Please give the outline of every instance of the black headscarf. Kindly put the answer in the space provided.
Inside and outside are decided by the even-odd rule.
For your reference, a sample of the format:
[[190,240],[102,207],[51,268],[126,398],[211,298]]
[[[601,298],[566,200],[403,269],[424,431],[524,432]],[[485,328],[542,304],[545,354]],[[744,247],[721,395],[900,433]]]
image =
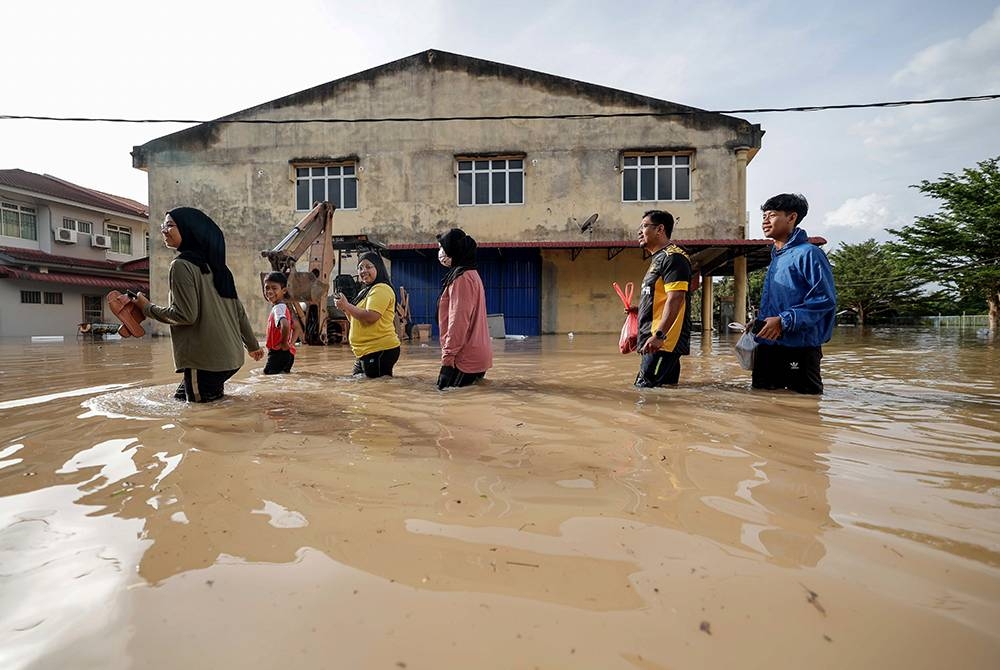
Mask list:
[[182,241],[177,249],[180,253],[178,257],[199,267],[203,274],[211,272],[214,285],[219,295],[224,298],[238,298],[233,276],[226,264],[226,254],[224,234],[215,222],[203,212],[195,208],[179,207],[166,212],[178,227]]
[[376,276],[374,280],[371,284],[365,285],[355,298],[354,304],[358,307],[362,303],[371,289],[376,285],[380,283],[388,285],[395,296],[395,292],[390,281],[389,275],[382,258],[378,252],[370,251],[361,255],[358,259],[358,264],[362,261],[369,261],[375,268],[376,272]]
[[451,257],[452,263],[450,270],[442,280],[442,290],[446,288],[466,271],[476,269],[476,258],[477,244],[475,240],[460,229],[454,228],[445,233],[437,236],[437,240],[447,256]]

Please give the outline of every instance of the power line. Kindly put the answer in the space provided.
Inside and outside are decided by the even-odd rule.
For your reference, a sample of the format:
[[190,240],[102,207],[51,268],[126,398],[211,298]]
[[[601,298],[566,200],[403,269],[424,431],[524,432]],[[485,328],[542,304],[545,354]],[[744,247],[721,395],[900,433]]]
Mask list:
[[765,108],[754,108],[719,110],[682,109],[669,111],[643,112],[555,114],[551,115],[537,114],[475,115],[421,117],[388,117],[289,119],[229,119],[223,118],[212,120],[186,119],[137,119],[106,117],[63,117],[53,116],[0,114],[0,120],[26,120],[72,122],[92,122],[142,124],[174,123],[183,124],[236,124],[287,125],[291,124],[334,123],[353,124],[368,123],[475,121],[530,120],[580,120],[610,118],[661,117],[692,116],[702,114],[745,114],[768,113],[809,112],[856,109],[898,107],[947,103],[989,101],[1000,99],[1000,93],[987,95],[845,104]]

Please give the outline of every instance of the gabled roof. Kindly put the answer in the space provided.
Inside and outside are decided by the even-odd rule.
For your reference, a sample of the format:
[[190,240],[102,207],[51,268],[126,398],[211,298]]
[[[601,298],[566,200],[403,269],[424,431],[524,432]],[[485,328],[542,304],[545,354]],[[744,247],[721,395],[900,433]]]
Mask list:
[[50,175],[42,175],[19,169],[0,169],[0,186],[5,186],[78,203],[82,205],[138,217],[148,218],[149,214],[147,206],[134,200],[83,187]]
[[[162,149],[174,148],[188,144],[205,147],[213,142],[218,129],[216,123],[256,117],[260,113],[317,102],[324,102],[356,86],[366,86],[381,77],[409,70],[463,71],[475,76],[512,80],[523,86],[543,88],[555,94],[578,96],[583,101],[609,106],[620,106],[666,113],[679,113],[695,118],[697,124],[730,126],[748,136],[748,140],[753,147],[759,147],[762,134],[760,128],[742,119],[629,92],[524,68],[438,50],[428,50],[227,115],[206,123],[155,139],[143,145],[133,148],[133,165],[138,168],[146,167],[146,156]],[[592,107],[582,105],[578,113],[599,112]],[[518,112],[515,108],[508,111],[513,114]]]

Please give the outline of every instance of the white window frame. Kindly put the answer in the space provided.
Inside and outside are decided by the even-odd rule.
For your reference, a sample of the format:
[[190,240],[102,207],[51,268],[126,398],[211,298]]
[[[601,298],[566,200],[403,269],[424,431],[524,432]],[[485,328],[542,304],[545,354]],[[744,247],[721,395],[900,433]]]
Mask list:
[[[504,156],[486,156],[462,155],[455,157],[454,170],[456,186],[456,202],[459,207],[510,206],[524,206],[526,198],[526,182],[524,176],[524,155]],[[487,192],[486,196],[487,202],[477,202],[478,181],[477,176],[486,174]],[[497,196],[494,192],[494,178],[498,175],[503,175],[504,192],[503,194],[504,202],[495,202]],[[513,179],[520,179],[521,197],[520,202],[510,202],[510,186]],[[470,191],[471,202],[462,202],[462,180],[467,174],[471,182]]]
[[93,222],[81,220],[68,217],[64,217],[63,220],[62,227],[68,229],[77,231],[78,233],[87,234],[93,234]]
[[[294,164],[295,174],[295,207],[297,212],[306,212],[312,209],[314,202],[328,201],[333,202],[340,210],[355,211],[359,210],[360,194],[357,162],[353,160],[318,164]],[[343,206],[348,182],[353,183],[354,193],[354,206]],[[307,195],[306,207],[302,208],[299,197],[300,185],[306,183]],[[319,190],[316,185],[320,182],[324,182],[325,190],[318,198]],[[330,196],[332,189],[336,194],[336,198]]]
[[[127,255],[132,255],[132,231],[130,227],[113,224],[105,224],[105,234],[111,239],[111,252]],[[127,250],[122,250],[123,242],[127,245]]]
[[[693,183],[692,178],[694,158],[693,152],[625,152],[622,157],[621,174],[621,199],[623,203],[634,202],[688,202],[693,200]],[[677,198],[678,173],[687,173],[687,197]],[[636,198],[626,198],[626,185],[629,174],[634,174]],[[670,182],[670,197],[662,197],[666,194],[660,192],[662,174],[668,174]],[[645,193],[642,185],[642,177],[651,172],[652,176],[653,194]]]
[[[0,205],[0,235],[8,237],[37,241],[38,237],[37,211],[35,207],[4,201]],[[16,217],[18,234],[14,235],[8,234],[7,228],[12,217]],[[31,227],[33,235],[25,234],[26,227]],[[30,217],[30,222],[25,220]]]

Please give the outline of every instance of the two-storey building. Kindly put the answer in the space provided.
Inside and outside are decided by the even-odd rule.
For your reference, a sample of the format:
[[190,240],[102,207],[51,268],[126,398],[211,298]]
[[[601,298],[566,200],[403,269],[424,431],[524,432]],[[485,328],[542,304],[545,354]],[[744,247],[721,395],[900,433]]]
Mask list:
[[[761,146],[762,129],[742,119],[549,74],[440,51],[427,51],[275,100],[152,141],[133,149],[133,165],[148,172],[150,206],[157,213],[179,205],[199,206],[226,230],[230,265],[253,320],[262,324],[267,305],[260,299],[258,272],[268,268],[258,252],[273,246],[317,200],[336,202],[335,231],[340,234],[366,233],[389,246],[393,281],[409,290],[414,320],[432,323],[442,269],[437,265],[435,235],[458,226],[478,239],[489,312],[505,313],[508,333],[605,332],[619,330],[623,312],[610,283],[641,280],[647,262],[636,245],[636,229],[646,209],[667,209],[678,219],[673,238],[683,240],[701,274],[734,274],[743,288],[748,264],[766,263],[766,243],[745,240],[745,168]],[[164,298],[170,253],[154,246],[150,259],[154,299]]]
[[139,202],[76,185],[50,175],[42,175],[18,169],[2,169],[0,173],[0,336],[31,336],[76,335],[90,325],[114,321],[103,299],[110,290],[132,288],[148,290],[148,252],[149,242],[148,209]]

